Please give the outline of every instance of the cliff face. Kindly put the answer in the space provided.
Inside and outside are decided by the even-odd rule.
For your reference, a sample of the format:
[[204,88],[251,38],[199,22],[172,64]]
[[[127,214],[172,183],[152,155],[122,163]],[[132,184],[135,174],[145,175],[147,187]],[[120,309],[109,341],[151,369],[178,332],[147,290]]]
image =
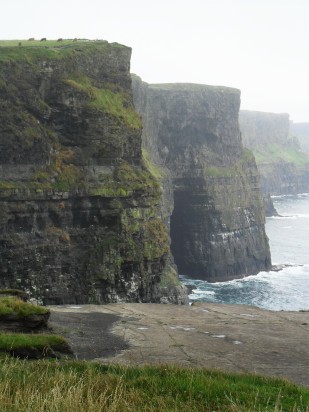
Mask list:
[[290,130],[291,134],[297,138],[301,146],[302,150],[309,154],[309,122],[297,123],[295,123],[291,122],[290,126]]
[[99,42],[79,42],[57,46],[0,48],[0,283],[2,287],[27,289],[31,296],[50,304],[130,301],[159,302],[168,289],[170,296],[162,299],[178,303],[183,299],[183,291],[161,281],[169,250],[169,239],[164,225],[158,216],[161,194],[159,184],[141,157],[141,120],[133,106],[129,69],[131,50],[124,46]]
[[257,273],[270,267],[270,256],[268,243],[264,228],[264,215],[263,202],[259,189],[259,177],[253,156],[248,150],[244,150],[241,143],[238,122],[240,95],[238,90],[227,88],[185,84],[163,85],[147,85],[134,76],[133,87],[135,104],[143,119],[143,143],[146,151],[162,173],[166,186],[169,182],[164,210],[167,217],[170,209],[170,230],[172,242],[172,252],[180,273],[193,277],[214,281],[220,281]]
[[261,187],[264,194],[293,194],[304,192],[309,190],[309,156],[303,152],[295,134],[290,132],[290,123],[288,114],[279,114],[249,111],[240,111],[239,119],[241,132],[244,146],[247,147],[253,151],[261,177]]

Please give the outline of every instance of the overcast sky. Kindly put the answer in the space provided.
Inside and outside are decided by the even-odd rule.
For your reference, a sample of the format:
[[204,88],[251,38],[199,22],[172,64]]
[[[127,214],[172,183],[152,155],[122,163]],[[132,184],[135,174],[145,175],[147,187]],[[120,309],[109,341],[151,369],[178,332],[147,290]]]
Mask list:
[[17,39],[46,37],[50,39],[83,37],[93,39],[98,38],[127,45],[133,48],[131,71],[142,77],[144,81],[151,83],[166,82],[188,82],[229,86],[241,89],[242,97],[241,109],[289,113],[294,122],[309,121],[309,0],[126,0],[1,0],[0,39]]

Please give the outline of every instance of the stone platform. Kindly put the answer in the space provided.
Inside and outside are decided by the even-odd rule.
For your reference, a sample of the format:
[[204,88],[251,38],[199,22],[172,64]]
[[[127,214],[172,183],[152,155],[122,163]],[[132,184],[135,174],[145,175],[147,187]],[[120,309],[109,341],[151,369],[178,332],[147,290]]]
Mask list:
[[[162,305],[154,304],[122,304],[70,306],[51,306],[51,324],[57,330],[64,332],[79,359],[94,359],[106,363],[131,365],[154,364],[175,364],[186,367],[198,367],[215,368],[223,371],[256,373],[269,376],[286,378],[300,385],[309,386],[309,312],[277,312],[267,311],[251,306],[198,303],[191,306]],[[79,340],[82,340],[83,349],[81,352]],[[94,321],[91,326],[88,320],[93,317]],[[87,328],[83,329],[83,322],[87,324]]]

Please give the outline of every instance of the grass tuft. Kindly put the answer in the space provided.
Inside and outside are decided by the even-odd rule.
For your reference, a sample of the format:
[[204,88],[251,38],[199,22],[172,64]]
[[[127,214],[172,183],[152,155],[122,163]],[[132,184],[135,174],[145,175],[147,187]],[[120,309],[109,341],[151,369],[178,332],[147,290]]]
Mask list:
[[13,333],[0,333],[0,351],[13,351],[19,349],[24,349],[35,348],[41,350],[48,347],[59,347],[67,343],[63,337],[55,335],[43,334],[35,334]]
[[26,316],[35,315],[39,315],[48,313],[49,311],[47,308],[28,303],[21,300],[20,298],[12,296],[0,296],[0,317],[4,315],[9,315],[13,314],[21,318]]
[[119,119],[125,123],[130,128],[139,130],[142,126],[141,118],[135,110],[129,97],[126,93],[119,90],[115,91],[103,87],[99,88],[92,85],[91,79],[85,76],[77,76],[76,78],[64,80],[66,81],[64,82],[74,89],[83,92],[87,94],[90,101],[88,105],[90,108],[101,111]]

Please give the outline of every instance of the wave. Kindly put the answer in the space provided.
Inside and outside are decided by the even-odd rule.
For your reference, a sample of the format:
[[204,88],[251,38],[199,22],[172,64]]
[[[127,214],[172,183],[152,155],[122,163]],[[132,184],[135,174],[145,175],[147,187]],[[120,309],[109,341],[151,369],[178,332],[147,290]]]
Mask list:
[[281,220],[286,219],[297,219],[297,216],[295,215],[281,215],[279,216],[275,216],[267,217],[267,219]]
[[277,216],[266,217],[268,218],[266,219],[292,219],[305,218],[309,218],[309,214],[300,213],[298,214],[288,214]]
[[280,271],[261,272],[256,275],[251,275],[246,277],[225,282],[210,283],[206,281],[192,279],[182,276],[182,281],[186,284],[192,284],[194,288],[189,296],[190,302],[198,301],[203,302],[215,303],[238,304],[253,305],[264,309],[277,311],[282,310],[290,311],[305,310],[309,309],[308,295],[309,293],[309,263],[301,266],[297,265],[291,266],[286,266]]
[[207,295],[215,295],[215,292],[213,291],[203,291],[199,289],[193,289],[192,292],[194,294],[202,294],[200,293]]
[[309,197],[309,193],[305,192],[304,193],[294,194],[289,194],[275,195],[271,195],[271,198],[273,199],[277,199],[294,198],[300,198],[298,197],[304,198]]
[[192,294],[188,296],[191,302],[199,302],[253,305],[264,309],[277,311],[281,310],[288,311],[309,310],[309,257],[307,252],[309,237],[309,227],[307,223],[309,216],[309,192],[296,195],[275,196],[274,204],[281,216],[267,218],[266,228],[270,243],[273,265],[283,268],[279,270],[263,271],[255,275],[250,275],[245,277],[224,282],[211,283],[206,281],[181,277],[183,283],[192,285]]

